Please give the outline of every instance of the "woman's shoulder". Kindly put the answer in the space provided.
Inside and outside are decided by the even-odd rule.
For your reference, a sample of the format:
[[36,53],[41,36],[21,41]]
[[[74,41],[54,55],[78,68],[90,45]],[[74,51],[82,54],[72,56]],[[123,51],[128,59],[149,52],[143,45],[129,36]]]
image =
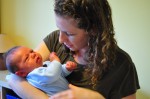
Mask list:
[[53,31],[48,35],[58,35],[60,31],[59,30],[55,30]]
[[51,53],[52,52],[56,52],[61,61],[61,63],[65,63],[66,61],[70,59],[70,57],[68,56],[70,56],[68,52],[67,54],[64,50],[64,48],[63,43],[62,45],[59,41],[59,32],[61,31],[58,30],[56,30],[50,33],[44,38],[44,42]]
[[59,35],[59,30],[55,30],[51,32],[44,38],[56,37],[60,36]]
[[131,56],[125,51],[120,48],[118,48],[116,53],[116,57],[115,66],[117,66],[117,68],[122,68],[127,69],[127,70],[131,68],[135,68],[134,62],[132,60]]
[[116,54],[117,57],[115,58],[120,61],[125,61],[132,62],[131,56],[125,51],[122,49],[118,47]]

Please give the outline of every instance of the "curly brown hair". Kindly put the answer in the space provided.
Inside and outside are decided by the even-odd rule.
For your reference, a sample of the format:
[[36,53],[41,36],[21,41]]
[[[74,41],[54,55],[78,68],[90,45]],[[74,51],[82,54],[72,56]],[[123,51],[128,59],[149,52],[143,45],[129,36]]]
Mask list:
[[89,48],[85,57],[86,60],[88,60],[88,69],[92,74],[92,80],[93,87],[96,83],[97,79],[101,78],[102,75],[105,70],[109,68],[113,63],[114,65],[115,58],[115,54],[117,46],[116,40],[114,38],[114,29],[112,21],[112,15],[110,6],[107,0],[55,0],[54,9],[56,15],[63,16],[68,16],[75,19],[78,24],[78,27],[85,30],[88,33],[89,37],[88,44]]

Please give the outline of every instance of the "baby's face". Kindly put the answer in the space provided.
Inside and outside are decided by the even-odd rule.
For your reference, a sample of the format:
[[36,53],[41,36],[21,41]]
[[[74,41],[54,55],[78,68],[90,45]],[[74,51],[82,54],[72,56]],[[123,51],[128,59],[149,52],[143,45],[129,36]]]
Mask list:
[[42,58],[40,54],[36,52],[35,53],[32,49],[25,47],[21,47],[17,49],[15,53],[15,58],[19,58],[17,59],[18,61],[17,65],[18,65],[20,70],[27,73],[31,72],[32,70],[41,66],[42,66]]

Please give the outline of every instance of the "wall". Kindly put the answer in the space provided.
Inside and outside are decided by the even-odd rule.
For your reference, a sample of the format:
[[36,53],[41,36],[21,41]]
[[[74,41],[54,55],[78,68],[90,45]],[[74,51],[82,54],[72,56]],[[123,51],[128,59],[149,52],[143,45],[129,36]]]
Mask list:
[[1,0],[0,1],[0,34],[1,32]]
[[149,74],[150,70],[150,48],[149,43],[150,45],[150,9],[150,0],[109,0],[112,7],[114,24],[115,25],[116,37],[119,45],[130,54],[136,66],[138,74],[141,87],[141,88],[138,92],[138,99],[150,99],[150,86],[149,88],[150,80]]
[[[150,61],[149,63],[150,55],[150,46],[148,46],[150,42],[150,10],[150,0],[108,0],[112,6],[113,18],[116,34],[116,38],[120,47],[128,52],[131,56],[136,66],[138,74],[141,87],[137,94],[137,99],[150,99],[150,86],[149,88],[150,80],[149,74],[150,70]],[[28,46],[34,48],[42,39],[44,37],[49,33],[55,29],[56,29],[53,13],[53,5],[52,0],[2,0],[2,32],[8,34],[13,40],[15,42],[19,45],[23,45]]]
[[28,46],[33,48],[49,33],[55,28],[56,30],[56,27],[54,23],[53,4],[52,0],[2,0],[2,33],[9,34],[9,35],[13,40],[15,42],[19,45],[23,45]]

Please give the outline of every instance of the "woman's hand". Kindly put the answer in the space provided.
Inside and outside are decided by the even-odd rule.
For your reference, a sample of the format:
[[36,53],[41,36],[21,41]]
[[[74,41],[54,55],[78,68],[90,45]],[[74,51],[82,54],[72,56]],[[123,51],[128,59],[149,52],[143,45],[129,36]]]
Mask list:
[[70,84],[69,87],[70,89],[56,94],[50,97],[52,98],[49,99],[104,99],[104,97],[98,93],[98,92],[83,88],[77,87],[73,85]]

